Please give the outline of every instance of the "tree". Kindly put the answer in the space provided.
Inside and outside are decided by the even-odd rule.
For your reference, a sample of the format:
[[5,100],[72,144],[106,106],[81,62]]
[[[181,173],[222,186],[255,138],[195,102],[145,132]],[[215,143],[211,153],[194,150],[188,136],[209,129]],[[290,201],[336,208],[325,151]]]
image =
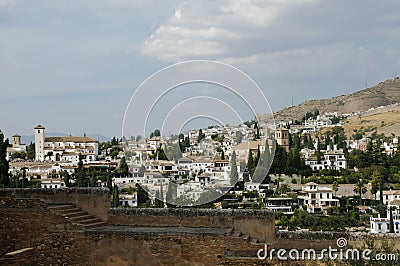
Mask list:
[[27,148],[26,157],[27,160],[31,160],[35,159],[35,144],[34,144],[31,142],[28,146]]
[[198,143],[202,142],[200,141],[205,138],[205,134],[203,133],[202,129],[199,129],[199,131],[197,141]]
[[86,187],[87,185],[86,179],[85,172],[83,165],[82,157],[79,153],[79,157],[78,168],[76,174],[76,183],[78,187]]
[[117,186],[115,184],[113,188],[112,199],[112,206],[113,208],[117,208],[119,205],[119,190]]
[[271,156],[270,149],[268,141],[268,139],[266,139],[264,152],[263,153],[261,158],[261,162],[260,162],[263,167],[268,167],[269,164],[270,166],[271,160]]
[[390,206],[389,208],[390,216],[389,233],[395,233],[394,227],[393,214],[393,209],[395,208],[394,206]]
[[336,192],[337,192],[339,188],[339,184],[338,181],[334,181],[332,185],[332,189],[335,193],[335,198],[336,196]]
[[281,195],[283,194],[287,194],[285,193],[290,192],[291,189],[290,188],[287,184],[284,184],[280,185],[277,189],[277,194]]
[[138,174],[139,177],[143,177],[145,172],[146,172],[146,169],[144,165],[141,165],[139,169]]
[[360,199],[360,207],[362,204],[362,195],[366,193],[367,191],[366,185],[363,179],[361,178],[359,179],[358,179],[357,183],[356,183],[354,188],[353,191],[359,195]]
[[63,180],[66,187],[70,187],[71,186],[70,181],[70,177],[67,171],[63,170],[65,171],[61,172],[61,176]]
[[374,170],[372,174],[372,178],[371,185],[372,186],[371,191],[374,195],[374,196],[376,200],[376,194],[379,189],[380,192],[380,204],[383,204],[383,185],[384,187],[383,178],[384,177],[383,174],[378,170]]
[[317,152],[316,150],[317,155],[316,153],[317,159],[317,163],[321,164],[319,163],[321,163],[321,158],[320,143],[318,137],[317,140]]
[[236,141],[237,145],[241,144],[242,142],[243,136],[242,132],[238,131],[236,133]]
[[142,186],[137,183],[136,185],[137,193],[137,197],[138,205],[141,204],[145,204],[149,199],[149,197],[147,191],[141,187]]
[[112,179],[111,172],[112,171],[108,170],[107,175],[107,186],[110,190],[111,192],[112,190]]
[[0,129],[0,187],[9,187],[10,183],[9,172],[9,163],[6,158],[6,152],[7,148],[9,145],[9,141],[8,139],[4,140],[4,135]]
[[128,176],[129,172],[129,167],[126,161],[126,160],[125,156],[120,159],[119,169],[118,167],[118,173],[119,173],[121,177],[125,177]]
[[176,188],[176,184],[170,181],[168,183],[166,194],[166,202],[168,203],[172,203],[173,199],[174,187],[174,184]]
[[91,177],[91,187],[96,187],[97,178],[96,177],[95,172],[92,172]]
[[248,171],[249,169],[250,176],[253,176],[255,170],[255,166],[253,156],[251,149],[250,148],[248,154],[247,167]]
[[119,144],[118,139],[114,136],[111,141],[111,145],[113,146],[117,146]]
[[237,169],[236,155],[235,150],[232,154],[231,159],[231,168],[230,179],[230,183],[233,187],[238,181],[239,177]]

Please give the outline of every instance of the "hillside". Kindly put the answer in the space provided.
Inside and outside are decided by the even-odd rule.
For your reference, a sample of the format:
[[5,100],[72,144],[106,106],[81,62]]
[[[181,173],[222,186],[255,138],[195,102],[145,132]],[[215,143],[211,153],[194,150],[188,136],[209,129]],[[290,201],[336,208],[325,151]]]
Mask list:
[[371,133],[375,131],[379,134],[384,134],[385,136],[396,135],[400,135],[400,105],[396,105],[394,106],[390,106],[383,108],[376,109],[372,111],[364,113],[360,116],[354,116],[350,117],[345,120],[344,128],[346,136],[351,136],[354,132],[354,130],[358,130],[359,132],[363,132],[367,136],[371,135]]
[[365,111],[371,108],[375,108],[380,106],[384,106],[395,103],[400,103],[400,78],[397,78],[384,81],[375,86],[351,94],[339,96],[330,99],[314,100],[306,101],[296,106],[285,108],[275,113],[274,117],[276,121],[287,121],[293,119],[301,119],[307,111],[312,111],[318,109],[320,113],[337,111],[343,113],[350,113],[360,111]]

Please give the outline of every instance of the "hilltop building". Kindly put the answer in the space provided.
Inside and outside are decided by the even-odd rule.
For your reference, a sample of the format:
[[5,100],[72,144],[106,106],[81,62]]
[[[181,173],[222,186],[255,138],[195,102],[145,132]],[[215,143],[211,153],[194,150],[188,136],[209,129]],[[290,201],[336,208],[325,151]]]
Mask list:
[[71,136],[49,137],[45,137],[45,128],[41,125],[39,125],[34,128],[35,132],[35,160],[43,162],[44,161],[66,161],[71,162],[75,165],[79,160],[79,155],[81,155],[83,160],[88,161],[93,161],[97,159],[98,151],[98,142],[90,137],[84,136]]
[[6,154],[6,159],[9,160],[10,160],[13,154],[19,152],[26,152],[26,146],[25,144],[21,144],[21,136],[17,134],[16,134],[12,136],[12,145],[11,147],[7,147]]

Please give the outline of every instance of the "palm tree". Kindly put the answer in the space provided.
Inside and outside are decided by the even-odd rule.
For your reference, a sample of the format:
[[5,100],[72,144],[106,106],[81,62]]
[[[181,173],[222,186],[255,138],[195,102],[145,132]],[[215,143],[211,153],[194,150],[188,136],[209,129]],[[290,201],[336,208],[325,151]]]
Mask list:
[[367,191],[366,185],[363,179],[360,178],[355,185],[354,189],[352,190],[355,192],[360,196],[360,207],[362,204],[362,195],[366,193]]
[[339,185],[338,181],[334,181],[332,185],[332,189],[335,193],[335,198],[336,196],[336,192],[338,191]]

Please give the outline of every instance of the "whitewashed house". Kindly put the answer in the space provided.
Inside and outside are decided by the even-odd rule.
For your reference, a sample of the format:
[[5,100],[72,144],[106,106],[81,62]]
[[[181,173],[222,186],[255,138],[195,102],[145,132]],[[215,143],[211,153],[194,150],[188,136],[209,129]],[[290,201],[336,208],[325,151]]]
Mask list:
[[317,184],[313,182],[310,182],[304,185],[298,195],[299,203],[307,206],[307,211],[311,213],[318,213],[325,212],[327,208],[331,207],[340,206],[339,199],[333,198],[333,189],[326,187],[321,187]]

